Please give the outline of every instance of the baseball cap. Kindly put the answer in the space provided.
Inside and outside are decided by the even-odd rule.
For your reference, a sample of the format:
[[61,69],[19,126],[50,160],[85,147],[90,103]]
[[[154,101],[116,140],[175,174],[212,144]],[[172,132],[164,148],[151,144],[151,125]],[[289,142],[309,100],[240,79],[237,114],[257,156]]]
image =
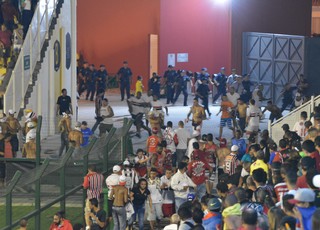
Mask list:
[[121,169],[119,165],[115,165],[114,167],[113,165],[113,172],[119,172]]
[[236,145],[232,145],[231,150],[231,151],[235,152],[238,151],[239,147]]
[[217,198],[211,198],[210,200],[209,198],[207,205],[209,210],[211,211],[216,210],[221,208],[221,203],[219,199]]
[[152,132],[156,134],[157,132],[158,134],[158,128],[157,127],[153,127],[152,130]]
[[125,182],[126,181],[126,177],[123,175],[122,174],[119,178],[119,182]]
[[195,194],[193,193],[189,193],[187,196],[187,200],[189,201],[193,201],[195,198]]
[[14,114],[15,112],[11,109],[9,109],[8,113],[10,114]]
[[316,187],[320,188],[320,175],[315,175],[313,178],[313,185]]
[[130,162],[127,160],[126,159],[123,163],[123,165],[130,165]]
[[301,202],[314,202],[315,200],[315,194],[313,190],[311,189],[305,188],[301,188],[300,190],[299,188],[294,196],[294,199],[292,199],[288,200],[289,203],[294,204]]

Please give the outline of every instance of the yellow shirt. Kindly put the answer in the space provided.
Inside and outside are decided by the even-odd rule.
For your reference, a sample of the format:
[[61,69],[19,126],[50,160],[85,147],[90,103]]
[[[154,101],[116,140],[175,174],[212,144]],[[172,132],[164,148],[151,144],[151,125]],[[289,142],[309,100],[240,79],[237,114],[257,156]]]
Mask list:
[[136,89],[135,94],[137,94],[137,92],[141,92],[142,94],[143,90],[143,85],[141,80],[137,80],[136,85]]
[[262,168],[268,175],[268,165],[266,163],[265,164],[263,160],[259,160],[259,159],[257,160],[253,163],[252,164],[250,167],[250,175],[252,175],[252,172],[257,169],[260,168]]

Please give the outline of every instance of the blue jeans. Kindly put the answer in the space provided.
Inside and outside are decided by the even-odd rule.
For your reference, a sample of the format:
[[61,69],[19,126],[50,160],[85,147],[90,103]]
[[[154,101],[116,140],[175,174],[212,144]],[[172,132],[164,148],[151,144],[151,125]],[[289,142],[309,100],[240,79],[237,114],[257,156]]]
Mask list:
[[183,198],[175,197],[175,202],[176,212],[178,212],[179,207],[188,200],[186,199],[188,198]]
[[126,211],[125,207],[117,207],[113,206],[112,209],[112,216],[114,223],[114,230],[125,230],[126,228],[126,224],[127,218]]
[[198,200],[200,201],[202,197],[206,194],[206,186],[205,182],[197,186],[197,190],[196,190],[195,194]]
[[133,205],[134,207],[134,211],[133,218],[135,222],[136,218],[136,215],[138,215],[139,230],[143,230],[144,228],[144,220],[145,208],[145,204],[141,205]]

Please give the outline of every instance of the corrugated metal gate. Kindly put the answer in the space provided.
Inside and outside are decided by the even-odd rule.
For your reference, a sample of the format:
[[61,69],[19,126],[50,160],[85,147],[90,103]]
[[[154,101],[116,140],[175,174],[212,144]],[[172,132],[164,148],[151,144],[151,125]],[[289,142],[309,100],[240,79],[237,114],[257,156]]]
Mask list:
[[275,34],[249,32],[243,34],[243,67],[242,65],[243,72],[251,75],[250,80],[256,84],[264,84],[264,96],[267,98],[271,98],[275,104],[281,105],[281,100],[282,98],[280,93],[286,83],[289,82],[293,85],[297,82],[299,74],[304,72],[304,55],[305,39],[303,36],[299,36]]

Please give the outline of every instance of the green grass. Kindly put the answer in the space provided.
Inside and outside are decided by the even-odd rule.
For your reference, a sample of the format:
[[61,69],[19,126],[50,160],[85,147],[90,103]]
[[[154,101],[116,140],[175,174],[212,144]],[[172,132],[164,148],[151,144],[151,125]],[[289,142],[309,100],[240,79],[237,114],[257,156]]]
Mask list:
[[[66,219],[70,220],[72,224],[79,223],[83,223],[83,209],[79,207],[66,207]],[[41,228],[39,229],[48,229],[52,222],[54,213],[55,213],[61,210],[57,207],[52,207],[48,209],[41,213]],[[13,209],[13,222],[17,221],[15,220],[20,220],[23,216],[33,211],[35,207],[31,206],[14,206]],[[0,228],[1,229],[6,226],[5,225],[5,215],[5,207],[4,205],[0,205],[0,213],[4,214],[0,216]],[[28,220],[28,229],[35,229],[35,225],[34,218],[32,218]],[[17,227],[13,229],[17,229],[19,227]]]

